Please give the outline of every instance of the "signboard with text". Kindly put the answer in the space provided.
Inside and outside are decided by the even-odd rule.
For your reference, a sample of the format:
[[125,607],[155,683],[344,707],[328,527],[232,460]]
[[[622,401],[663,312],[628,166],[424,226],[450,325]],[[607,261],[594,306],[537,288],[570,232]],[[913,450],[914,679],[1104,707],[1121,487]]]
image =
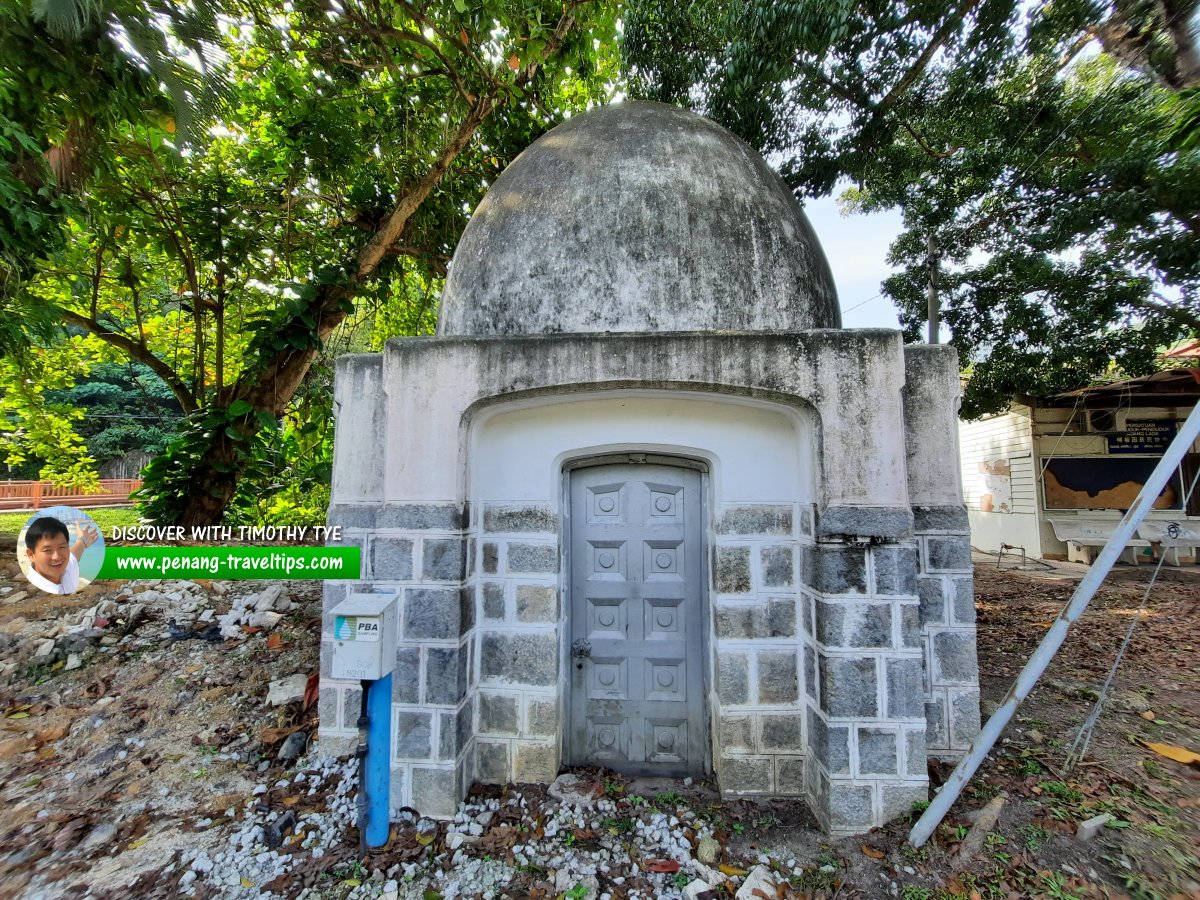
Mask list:
[[1107,435],[1108,454],[1132,453],[1139,454],[1162,454],[1176,435],[1177,427],[1175,421],[1128,421],[1124,432]]

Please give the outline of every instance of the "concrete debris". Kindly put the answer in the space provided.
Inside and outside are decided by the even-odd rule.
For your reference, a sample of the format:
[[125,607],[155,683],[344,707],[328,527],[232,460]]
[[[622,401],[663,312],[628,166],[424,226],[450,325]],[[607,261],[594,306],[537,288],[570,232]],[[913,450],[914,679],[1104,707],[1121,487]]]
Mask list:
[[1109,813],[1103,813],[1089,819],[1078,824],[1076,832],[1076,839],[1081,842],[1087,842],[1091,840],[1110,823],[1115,817]]
[[309,676],[299,673],[269,683],[266,701],[269,706],[276,707],[303,700]]
[[760,864],[750,871],[742,885],[735,895],[735,900],[759,900],[762,896],[773,897],[777,896],[778,883],[770,869]]
[[557,777],[547,790],[550,796],[565,804],[572,804],[584,807],[591,807],[597,796],[597,786],[592,782],[569,773],[565,773]]
[[696,858],[702,863],[710,866],[715,864],[719,857],[721,850],[720,844],[714,839],[710,837],[705,837],[700,840],[697,846],[696,853]]

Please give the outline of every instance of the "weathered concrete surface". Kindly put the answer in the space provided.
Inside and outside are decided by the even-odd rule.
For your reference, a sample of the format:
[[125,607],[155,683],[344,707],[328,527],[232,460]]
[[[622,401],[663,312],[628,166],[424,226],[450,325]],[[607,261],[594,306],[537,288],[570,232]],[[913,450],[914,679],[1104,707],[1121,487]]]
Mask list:
[[841,327],[840,314],[830,268],[801,206],[755,151],[723,128],[698,115],[665,104],[638,102],[599,108],[561,124],[530,146],[504,171],[477,208],[456,249],[441,304],[439,335],[507,335],[591,332],[720,330],[787,331]]

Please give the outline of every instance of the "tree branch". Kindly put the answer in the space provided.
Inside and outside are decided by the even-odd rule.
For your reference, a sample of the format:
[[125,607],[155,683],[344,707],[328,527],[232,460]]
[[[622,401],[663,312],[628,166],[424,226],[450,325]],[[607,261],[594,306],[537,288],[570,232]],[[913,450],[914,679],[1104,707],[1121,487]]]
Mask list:
[[179,401],[185,414],[190,414],[198,408],[194,398],[178,375],[164,362],[139,343],[93,319],[65,309],[59,309],[60,315],[63,321],[84,328],[102,340],[121,350],[134,359],[145,364],[168,385]]
[[979,4],[980,0],[964,0],[957,10],[948,15],[916,61],[884,97],[876,107],[877,114],[885,112],[898,101],[901,97],[924,73],[935,53],[944,45],[970,12]]

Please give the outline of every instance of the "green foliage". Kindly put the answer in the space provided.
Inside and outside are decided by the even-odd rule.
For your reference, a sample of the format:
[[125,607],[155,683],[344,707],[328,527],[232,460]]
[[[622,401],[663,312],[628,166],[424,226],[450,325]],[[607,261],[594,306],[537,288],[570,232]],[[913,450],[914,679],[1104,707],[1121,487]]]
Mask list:
[[19,470],[27,461],[36,460],[41,464],[34,478],[47,480],[56,485],[87,489],[95,487],[98,480],[84,442],[75,431],[74,424],[84,417],[84,411],[69,404],[49,400],[47,394],[70,388],[76,379],[88,372],[92,360],[81,350],[78,342],[67,342],[53,347],[28,347],[15,354],[0,357],[0,462]]
[[[139,515],[133,507],[109,507],[107,508],[91,508],[86,511],[96,523],[102,535],[109,535],[114,527],[129,527],[139,524]],[[15,513],[0,513],[0,533],[14,538],[19,535],[21,529],[31,516],[30,512],[19,512]]]
[[[901,269],[883,288],[897,304],[908,339],[917,339],[926,315],[930,236],[938,241],[938,279],[945,321],[971,379],[962,410],[969,416],[1001,407],[1016,392],[1045,394],[1118,373],[1134,375],[1151,371],[1163,346],[1200,328],[1200,148],[1196,139],[1200,62],[1163,16],[1177,4],[1066,2],[1025,8],[1009,0],[884,4],[707,0],[696,5],[634,0],[624,20],[623,56],[635,94],[697,106],[776,159],[786,180],[799,195],[825,195],[846,178],[853,183],[842,198],[850,211],[901,209],[906,230],[891,248],[890,261]],[[1091,38],[1099,38],[1104,53],[1080,56]],[[1198,7],[1190,0],[1177,9],[1182,21]]]

